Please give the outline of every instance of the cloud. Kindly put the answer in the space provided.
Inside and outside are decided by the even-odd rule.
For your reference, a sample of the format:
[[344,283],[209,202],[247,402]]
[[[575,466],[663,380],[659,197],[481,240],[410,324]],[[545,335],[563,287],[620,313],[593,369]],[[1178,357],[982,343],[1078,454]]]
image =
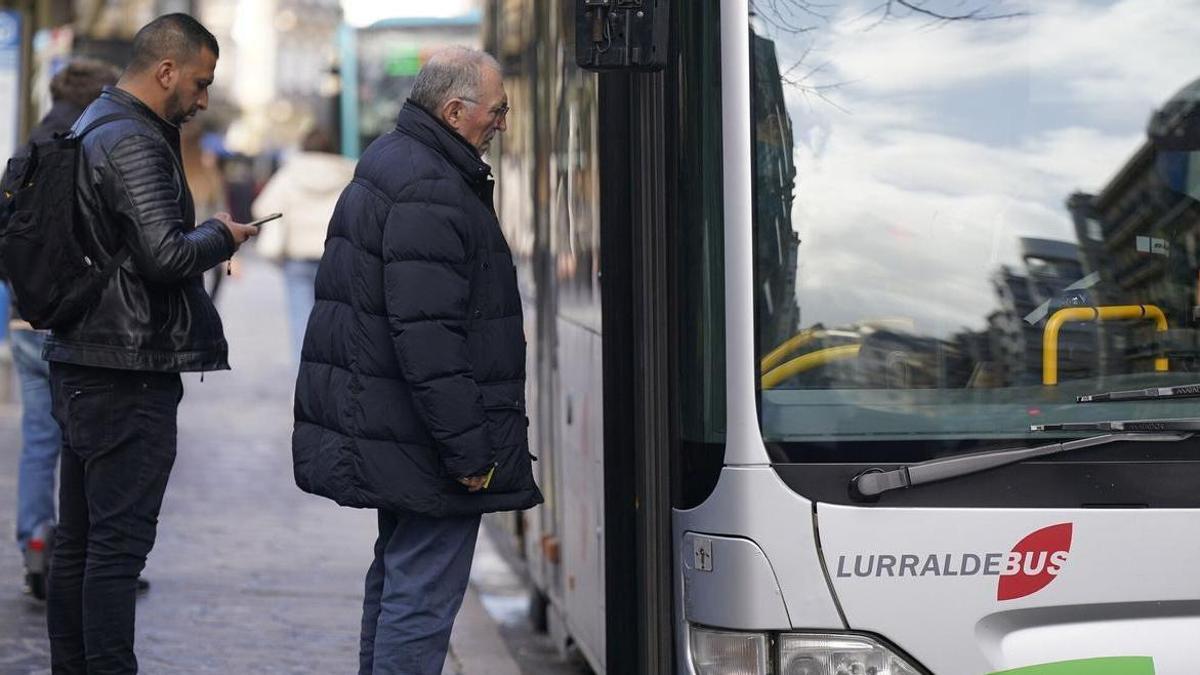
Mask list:
[[1145,106],[1160,103],[1200,73],[1187,70],[1198,62],[1194,23],[1200,11],[1200,0],[1124,0],[1107,6],[1075,0],[1008,4],[1015,9],[1025,9],[1029,15],[1009,20],[930,25],[928,21],[917,16],[878,22],[878,17],[865,12],[869,5],[849,6],[837,16],[816,55],[834,67],[822,72],[874,93],[910,93],[943,91],[989,79],[1012,76],[1028,79],[1033,100],[1070,100],[1075,103],[1124,102]]
[[1076,235],[1064,202],[1073,191],[1099,191],[1141,145],[1148,114],[1200,70],[1200,43],[1186,33],[1200,16],[1200,0],[1125,0],[1104,6],[1072,0],[1029,4],[1030,16],[1011,21],[951,23],[934,26],[918,18],[885,21],[863,16],[874,1],[841,11],[822,31],[777,40],[780,65],[785,71],[803,53],[817,72],[805,84],[840,84],[821,93],[838,105],[830,105],[808,88],[784,87],[794,127],[797,176],[793,223],[802,240],[796,289],[805,326],[818,322],[831,326],[902,314],[913,319],[918,333],[945,337],[961,328],[982,329],[998,302],[990,280],[1001,264],[1019,265],[1019,238],[1036,237],[1073,241]]
[[[1085,187],[1094,189],[1137,148],[1137,137],[1107,137],[1090,130],[1071,128],[1033,136],[1017,147],[1005,148],[925,132],[842,125],[821,141],[819,154],[805,144],[796,149],[797,195],[792,222],[803,240],[798,288],[806,321],[823,321],[831,325],[895,314],[898,309],[913,313],[920,332],[944,335],[965,326],[978,329],[997,304],[989,276],[1002,264],[1019,264],[1018,239],[1023,236],[1073,240],[1074,229],[1064,204],[1068,194]],[[825,287],[874,289],[856,302],[821,303],[806,293]]]

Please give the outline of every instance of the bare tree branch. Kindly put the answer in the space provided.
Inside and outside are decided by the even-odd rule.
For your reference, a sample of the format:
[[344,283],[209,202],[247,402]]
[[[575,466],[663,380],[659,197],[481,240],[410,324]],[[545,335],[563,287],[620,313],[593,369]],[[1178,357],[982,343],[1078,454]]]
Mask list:
[[[989,9],[998,0],[960,0],[952,9],[930,9],[930,0],[880,0],[880,4],[866,13],[867,17],[878,14],[878,20],[865,29],[871,29],[891,19],[899,20],[914,15],[926,18],[931,26],[953,22],[990,21],[1010,19],[1026,16],[1028,12],[1000,12]],[[841,3],[831,0],[749,0],[750,13],[771,28],[792,35],[809,33],[830,22]],[[829,65],[825,62],[802,73],[797,73],[810,57],[815,44],[810,41],[795,63],[781,74],[781,83],[799,90],[807,96],[814,96],[840,110],[846,111],[829,97],[831,93],[849,84],[844,82],[814,86],[811,80]]]
[[[927,7],[927,0],[887,0],[880,8],[886,16],[899,16],[893,9],[898,6],[908,10],[912,13],[922,15],[940,22],[969,21],[990,21],[1016,18],[1026,16],[1028,12],[1015,12],[995,13],[989,12],[986,8],[987,2],[982,2],[975,8],[959,12],[944,12],[932,10]],[[960,2],[960,7],[968,3]]]
[[[803,11],[811,14],[812,11],[804,0],[750,0],[750,7],[752,12],[772,27],[784,32],[795,35],[815,30],[815,25],[803,25],[797,19],[793,10],[798,2]],[[779,7],[782,1],[783,7]]]
[[[791,33],[811,32],[816,26],[810,24],[828,22],[833,11],[837,9],[839,3],[814,0],[749,0],[749,7],[754,14],[773,26]],[[884,0],[871,13],[879,13],[885,18],[901,18],[906,14],[915,14],[924,16],[939,22],[974,21],[990,21],[1016,18],[1028,15],[1026,11],[996,12],[988,8],[995,0],[962,0],[957,5],[963,9],[955,11],[936,10],[929,7],[929,0]]]

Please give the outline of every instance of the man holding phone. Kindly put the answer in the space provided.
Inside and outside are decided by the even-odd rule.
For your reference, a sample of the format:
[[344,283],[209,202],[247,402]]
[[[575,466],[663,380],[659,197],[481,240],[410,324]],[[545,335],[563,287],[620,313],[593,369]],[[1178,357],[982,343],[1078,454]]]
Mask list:
[[255,220],[245,225],[256,228],[266,223],[280,218],[284,215],[281,213],[274,213]]
[[258,229],[235,222],[225,213],[198,224],[180,160],[179,126],[206,108],[219,50],[215,37],[190,15],[170,13],[147,24],[134,38],[131,60],[116,87],[106,87],[75,124],[76,132],[100,122],[83,140],[75,189],[78,216],[92,234],[95,248],[88,255],[104,269],[116,266],[98,300],[70,327],[54,330],[43,351],[49,367],[54,414],[63,432],[60,487],[60,518],[49,581],[47,616],[54,673],[135,673],[138,667],[133,647],[136,580],[154,543],[158,515],[176,453],[176,413],[183,393],[180,372],[228,369],[226,343],[220,318],[202,284],[202,273],[231,257]]

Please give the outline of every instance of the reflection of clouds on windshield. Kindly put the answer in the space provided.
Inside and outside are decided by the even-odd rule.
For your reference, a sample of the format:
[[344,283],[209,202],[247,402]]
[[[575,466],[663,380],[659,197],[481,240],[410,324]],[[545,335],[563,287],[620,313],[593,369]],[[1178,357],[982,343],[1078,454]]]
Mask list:
[[1042,94],[1059,98],[1056,92],[1067,91],[1073,99],[1088,102],[1130,101],[1152,105],[1179,86],[1180,73],[1164,64],[1188,63],[1196,57],[1194,11],[1200,8],[1198,0],[1125,0],[1114,3],[1057,0],[1053,2],[1007,3],[1029,14],[1010,20],[931,25],[918,18],[882,22],[853,8],[842,12],[831,27],[836,38],[825,55],[842,78],[877,92],[908,92],[944,89],[983,79],[1015,74],[1031,79]]
[[[1076,235],[1063,201],[1075,190],[1098,190],[1139,146],[1150,112],[1200,71],[1200,48],[1191,32],[1200,13],[1200,0],[1128,0],[1107,5],[1069,1],[1030,4],[1028,16],[1013,20],[936,25],[914,18],[876,23],[859,8],[844,10],[828,27],[800,38],[777,37],[782,67],[800,57],[811,34],[818,44],[808,57],[825,64],[811,85],[843,83],[827,93],[834,106],[794,88],[786,93],[796,136],[797,197],[792,222],[802,238],[798,291],[804,325],[822,322],[829,326],[902,313],[916,320],[916,332],[944,337],[964,327],[980,330],[998,303],[989,278],[1000,264],[1018,264],[1018,237],[1030,236],[1072,241]],[[1180,72],[1177,64],[1194,64],[1195,72]]]

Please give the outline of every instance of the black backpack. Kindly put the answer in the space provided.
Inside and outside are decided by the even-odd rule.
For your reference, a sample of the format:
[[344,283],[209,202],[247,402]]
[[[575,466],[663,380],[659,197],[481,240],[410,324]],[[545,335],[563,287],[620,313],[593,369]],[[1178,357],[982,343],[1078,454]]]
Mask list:
[[76,134],[55,135],[52,139],[29,143],[18,156],[11,159],[0,182],[0,270],[9,281],[20,316],[38,330],[68,327],[94,304],[115,270],[128,258],[130,251],[126,246],[102,267],[96,260],[87,225],[77,217],[76,176],[82,150],[82,138],[97,127],[128,115],[113,114],[100,118]]

